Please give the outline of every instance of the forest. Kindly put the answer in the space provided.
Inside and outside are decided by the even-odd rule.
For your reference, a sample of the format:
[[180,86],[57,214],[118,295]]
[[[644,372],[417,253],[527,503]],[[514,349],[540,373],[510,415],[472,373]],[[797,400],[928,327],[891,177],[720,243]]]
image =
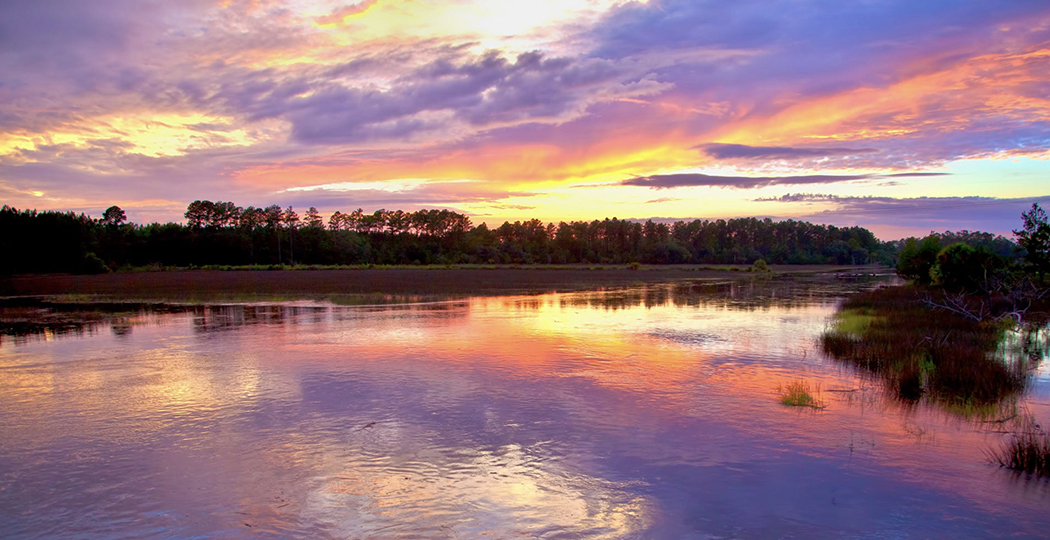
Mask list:
[[[814,224],[802,221],[747,218],[682,221],[671,223],[612,219],[548,223],[536,219],[504,223],[497,228],[473,224],[468,216],[448,210],[334,212],[326,221],[314,207],[301,215],[291,207],[240,207],[232,202],[197,200],[187,206],[185,223],[129,224],[123,210],[113,205],[99,218],[68,212],[21,210],[4,205],[0,211],[0,247],[6,255],[0,264],[0,273],[95,273],[139,267],[180,267],[270,265],[328,265],[531,264],[629,264],[751,264],[760,259],[771,264],[895,264],[905,241],[882,242],[865,228]],[[1016,257],[1016,244],[998,235],[965,232],[936,234],[940,246],[962,241],[1007,257]]]

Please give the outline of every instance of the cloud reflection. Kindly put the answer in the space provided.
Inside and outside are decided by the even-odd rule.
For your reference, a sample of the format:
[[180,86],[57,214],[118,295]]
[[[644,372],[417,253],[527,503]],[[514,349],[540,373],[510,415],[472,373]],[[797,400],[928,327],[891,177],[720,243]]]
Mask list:
[[[881,399],[870,382],[816,354],[815,342],[844,292],[865,286],[838,280],[791,280],[641,286],[583,293],[481,298],[430,306],[226,306],[150,316],[127,337],[100,332],[88,337],[0,344],[1,464],[10,464],[9,491],[0,493],[9,528],[26,532],[46,521],[93,535],[121,518],[134,534],[162,529],[176,537],[243,533],[394,537],[553,535],[679,537],[683,530],[713,535],[759,535],[769,530],[814,531],[895,530],[884,516],[899,515],[909,529],[1027,531],[1046,524],[1042,498],[1019,494],[983,468],[982,446],[991,435],[922,408],[904,409]],[[831,405],[821,413],[800,413],[777,403],[775,384],[800,378],[823,385]],[[964,509],[975,521],[940,522],[946,505]],[[83,493],[138,494],[135,498],[88,496]],[[801,484],[813,498],[790,497]]]

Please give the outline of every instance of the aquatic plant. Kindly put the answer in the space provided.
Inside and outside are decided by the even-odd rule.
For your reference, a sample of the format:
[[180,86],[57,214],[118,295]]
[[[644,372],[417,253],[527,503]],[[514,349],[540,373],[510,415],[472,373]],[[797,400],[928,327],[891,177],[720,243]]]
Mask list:
[[1042,430],[1039,426],[1029,419],[1021,424],[1009,442],[1004,443],[997,449],[993,449],[990,453],[991,460],[1002,467],[1017,471],[1043,476],[1050,476],[1050,434]]
[[797,380],[791,382],[786,385],[778,385],[777,391],[780,397],[780,402],[784,405],[796,407],[808,407],[816,409],[823,409],[825,405],[824,401],[819,398],[820,391],[818,386],[811,390],[809,383],[804,380]]

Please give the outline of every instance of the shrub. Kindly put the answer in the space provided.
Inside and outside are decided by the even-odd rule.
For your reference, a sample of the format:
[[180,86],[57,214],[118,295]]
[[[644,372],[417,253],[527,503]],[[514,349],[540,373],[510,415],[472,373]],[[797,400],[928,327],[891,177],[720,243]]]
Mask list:
[[80,269],[79,267],[80,273],[87,274],[100,274],[110,272],[109,268],[102,259],[92,252],[87,252],[81,260]]
[[1006,260],[990,252],[986,247],[974,247],[961,243],[956,243],[945,248],[939,252],[930,273],[933,283],[948,290],[955,291],[975,292],[992,290],[991,284],[1004,273],[1008,265]]
[[936,261],[936,257],[941,250],[940,241],[936,235],[931,235],[920,241],[913,237],[907,239],[899,257],[896,269],[897,273],[901,278],[911,281],[927,284],[931,282],[930,272]]

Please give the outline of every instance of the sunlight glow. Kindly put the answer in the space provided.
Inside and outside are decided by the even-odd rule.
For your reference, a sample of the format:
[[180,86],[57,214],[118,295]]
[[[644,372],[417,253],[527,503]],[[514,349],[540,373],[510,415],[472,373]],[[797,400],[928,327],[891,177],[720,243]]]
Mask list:
[[32,153],[46,146],[68,146],[76,148],[110,148],[117,152],[155,157],[183,155],[192,151],[223,147],[247,146],[261,141],[259,131],[236,127],[232,118],[226,118],[197,113],[180,114],[176,113],[158,114],[141,112],[92,118],[69,124],[43,134],[19,133],[0,134],[0,156],[33,161]]
[[345,45],[395,37],[399,39],[430,39],[442,37],[453,37],[475,41],[473,49],[480,51],[497,48],[505,52],[523,52],[540,47],[549,46],[560,38],[557,28],[572,21],[578,24],[581,18],[593,18],[611,7],[626,3],[622,0],[538,0],[530,2],[509,2],[502,0],[481,0],[473,2],[446,2],[434,0],[367,0],[315,18],[313,23],[317,28],[330,32],[333,38]]

